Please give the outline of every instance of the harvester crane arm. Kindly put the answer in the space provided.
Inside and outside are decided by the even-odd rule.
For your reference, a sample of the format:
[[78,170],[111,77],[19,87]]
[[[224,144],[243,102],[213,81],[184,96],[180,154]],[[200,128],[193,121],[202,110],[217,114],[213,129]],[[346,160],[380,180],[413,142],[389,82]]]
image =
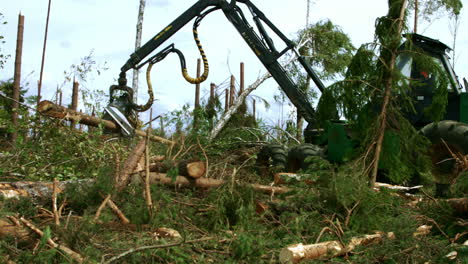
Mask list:
[[[285,36],[250,0],[215,0],[199,0],[171,23],[158,33],[140,48],[133,53],[121,69],[119,80],[119,87],[127,87],[125,75],[128,70],[142,67],[138,64],[160,46],[174,34],[193,19],[198,18],[194,23],[199,23],[202,18],[213,11],[221,10],[229,21],[231,22],[248,45],[273,77],[290,100],[297,108],[300,114],[310,123],[314,122],[314,110],[306,95],[302,92],[288,75],[279,62],[279,58],[287,52],[291,50],[297,53],[294,43]],[[323,91],[324,85],[302,56],[298,55],[298,60],[320,90]],[[284,43],[287,46],[281,51],[277,51],[273,42],[265,29],[264,25],[268,26]],[[241,8],[238,3],[244,4],[251,13],[258,30],[259,34],[251,27],[245,17]],[[196,38],[197,44],[201,49],[200,41]],[[203,57],[204,53],[200,48],[200,52]],[[208,67],[206,63],[205,67],[206,71]],[[195,25],[194,32],[196,34]]]

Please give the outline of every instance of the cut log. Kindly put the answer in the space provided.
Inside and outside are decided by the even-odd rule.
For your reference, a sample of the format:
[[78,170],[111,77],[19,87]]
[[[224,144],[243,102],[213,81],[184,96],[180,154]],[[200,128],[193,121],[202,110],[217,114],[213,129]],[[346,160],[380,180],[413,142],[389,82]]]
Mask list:
[[206,171],[205,162],[201,161],[189,161],[183,160],[185,161],[170,161],[158,162],[150,164],[150,172],[166,173],[173,169],[177,167],[178,175],[183,176],[187,176],[193,178],[199,178],[205,175]]
[[393,232],[386,233],[382,232],[378,232],[371,235],[366,235],[352,238],[348,245],[344,246],[339,241],[330,241],[307,245],[301,243],[292,245],[282,249],[279,256],[280,263],[298,263],[304,260],[325,259],[331,258],[343,255],[350,252],[360,245],[366,245],[382,241],[383,238],[394,239],[395,237]]
[[[166,174],[158,173],[150,173],[150,184],[162,184],[180,186],[190,186],[202,188],[211,188],[218,187],[226,183],[225,181],[216,179],[203,178],[194,179],[182,176],[177,176],[174,181],[170,176],[169,178]],[[282,194],[291,191],[291,188],[269,186],[257,184],[245,184],[243,185],[248,186],[258,191],[269,193]],[[136,174],[132,178],[132,183],[137,184],[141,184],[141,177]]]
[[322,258],[329,258],[337,256],[346,249],[337,241],[326,241],[328,242],[316,243],[318,244],[305,245],[301,243],[292,245],[282,249],[279,256],[280,263],[298,263],[304,260],[310,260]]
[[[50,101],[45,100],[40,102],[38,106],[38,112],[46,116],[63,120],[75,122],[86,125],[90,126],[97,127],[101,125],[106,128],[110,130],[118,133],[120,129],[117,124],[111,121],[102,119],[82,113],[57,105]],[[172,145],[175,143],[170,140],[157,136],[151,135],[150,140],[167,144]],[[139,136],[146,137],[147,133],[144,131],[136,129],[135,134]]]

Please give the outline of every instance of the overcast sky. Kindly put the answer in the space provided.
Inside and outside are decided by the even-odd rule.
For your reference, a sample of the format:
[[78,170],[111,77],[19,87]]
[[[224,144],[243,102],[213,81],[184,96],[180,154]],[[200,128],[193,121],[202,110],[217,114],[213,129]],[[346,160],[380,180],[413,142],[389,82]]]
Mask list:
[[[56,88],[62,84],[64,79],[63,72],[92,51],[98,64],[106,63],[110,69],[82,84],[91,90],[95,88],[107,91],[110,85],[114,84],[120,69],[134,49],[139,0],[52,0],[52,3],[43,82],[43,99],[52,99]],[[220,11],[205,18],[199,28],[199,37],[206,52],[210,66],[210,75],[207,81],[201,84],[203,96],[208,93],[210,82],[220,84],[227,80],[232,72],[238,80],[240,61],[245,63],[245,77],[247,86],[266,71],[236,31]],[[1,51],[12,55],[4,69],[0,71],[0,81],[13,77],[17,22],[20,11],[25,17],[24,42],[22,72],[22,84],[29,83],[30,94],[36,94],[40,68],[48,0],[0,0],[3,2],[0,10],[8,24],[0,26],[0,30],[7,40]],[[314,23],[320,20],[329,19],[349,35],[355,47],[373,40],[375,19],[387,14],[387,0],[316,0],[311,4],[309,22]],[[152,77],[157,100],[152,109],[157,114],[178,109],[185,103],[194,104],[194,85],[189,84],[182,78],[177,56],[171,54],[166,60],[154,66]],[[306,24],[307,0],[251,0],[288,37],[295,38],[295,33]],[[148,0],[144,18],[142,44],[146,42],[196,2],[195,0]],[[185,54],[190,75],[195,75],[196,61],[199,56],[191,33],[192,23],[190,23],[159,48],[172,43]],[[463,10],[457,42],[456,71],[460,78],[468,77],[468,34],[466,34],[467,12]],[[441,19],[429,24],[421,22],[419,32],[452,46],[453,40],[447,20]],[[270,101],[272,108],[265,114],[263,106],[256,104],[264,119],[274,122],[281,110],[273,103],[272,96],[278,93],[276,84],[272,79],[258,88],[255,94]],[[143,72],[140,76],[139,104],[147,101],[146,84]],[[64,103],[70,102],[71,84],[64,87]],[[464,7],[468,9],[468,0],[463,0]],[[127,76],[131,85],[131,75],[130,70]]]

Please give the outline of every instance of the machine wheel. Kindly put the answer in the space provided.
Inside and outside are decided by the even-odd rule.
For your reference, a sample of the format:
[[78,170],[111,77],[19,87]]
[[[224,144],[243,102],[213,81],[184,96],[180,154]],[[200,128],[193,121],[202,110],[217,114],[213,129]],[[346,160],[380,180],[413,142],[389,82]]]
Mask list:
[[323,149],[318,146],[313,144],[305,143],[291,148],[288,154],[288,162],[287,167],[289,172],[295,172],[301,169],[303,170],[307,170],[311,162],[306,159],[311,156],[316,156],[323,157],[324,153]]
[[436,191],[439,196],[446,196],[450,185],[453,181],[461,172],[459,165],[452,155],[451,152],[458,156],[468,154],[468,124],[447,120],[443,121],[431,123],[422,128],[420,132],[430,140],[432,144],[429,150],[429,153],[433,166],[432,172],[436,181]]
[[286,168],[287,155],[287,151],[285,146],[277,144],[267,145],[262,147],[259,152],[257,156],[256,164],[260,174],[264,176],[268,175],[271,168],[273,167],[281,170]]

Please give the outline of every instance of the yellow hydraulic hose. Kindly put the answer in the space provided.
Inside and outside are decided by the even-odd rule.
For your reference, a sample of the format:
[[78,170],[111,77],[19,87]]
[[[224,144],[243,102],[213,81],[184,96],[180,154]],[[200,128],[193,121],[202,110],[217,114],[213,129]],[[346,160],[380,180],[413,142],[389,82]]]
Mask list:
[[209,70],[209,66],[207,58],[200,41],[198,37],[197,27],[196,29],[195,25],[193,29],[193,34],[194,38],[203,61],[204,68],[204,72],[203,73],[200,77],[194,78],[193,78],[188,75],[187,68],[185,67],[182,68],[182,74],[186,81],[187,80],[189,83],[194,84],[198,84],[206,80],[208,76]]

